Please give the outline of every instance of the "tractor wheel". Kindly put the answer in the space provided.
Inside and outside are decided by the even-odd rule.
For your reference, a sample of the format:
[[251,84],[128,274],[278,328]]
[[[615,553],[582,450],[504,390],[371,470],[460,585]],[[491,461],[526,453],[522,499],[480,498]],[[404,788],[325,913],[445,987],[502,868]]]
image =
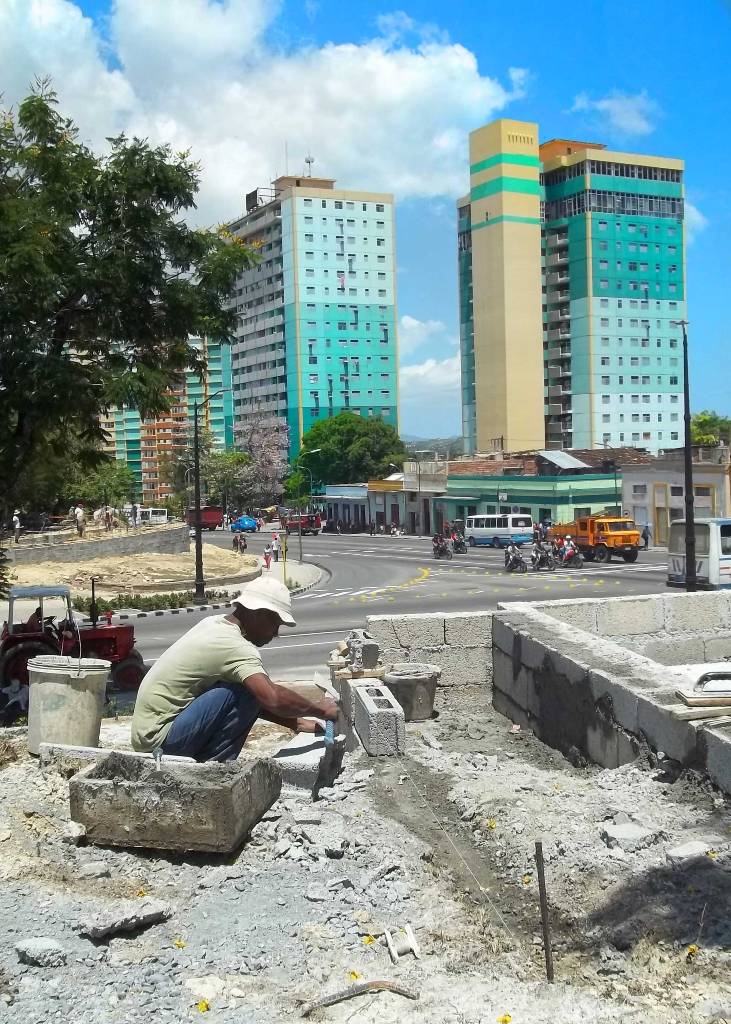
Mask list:
[[601,544],[596,546],[595,551],[595,561],[602,563],[609,562],[611,558],[611,554],[608,548],[605,545]]
[[39,641],[30,641],[25,643],[21,643],[9,649],[0,659],[0,681],[3,685],[7,685],[15,678],[25,685],[29,682],[27,664],[29,660],[39,655],[51,655],[58,654],[58,650],[50,645],[45,644]]
[[132,655],[111,666],[111,682],[114,689],[122,691],[133,691],[138,690],[145,673],[141,658]]
[[626,563],[633,563],[637,561],[638,555],[638,551],[633,551],[631,552],[627,552],[623,554],[623,558]]

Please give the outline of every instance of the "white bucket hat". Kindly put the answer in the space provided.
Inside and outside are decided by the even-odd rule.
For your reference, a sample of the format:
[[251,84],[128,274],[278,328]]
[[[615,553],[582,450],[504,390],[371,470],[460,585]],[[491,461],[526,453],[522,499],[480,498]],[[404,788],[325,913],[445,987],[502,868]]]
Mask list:
[[291,613],[291,598],[288,588],[280,582],[269,577],[259,577],[247,584],[238,595],[233,599],[233,603],[239,604],[250,610],[267,609],[276,613],[285,625],[294,626],[296,622]]

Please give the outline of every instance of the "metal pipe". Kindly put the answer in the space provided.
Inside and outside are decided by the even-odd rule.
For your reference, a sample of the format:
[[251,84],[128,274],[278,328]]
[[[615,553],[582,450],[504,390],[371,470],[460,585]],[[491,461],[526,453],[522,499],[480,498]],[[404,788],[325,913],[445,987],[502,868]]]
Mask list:
[[199,432],[199,406],[197,398],[194,402],[194,434],[193,438],[194,456],[194,518],[195,576],[195,592],[194,597],[196,601],[203,602],[205,598],[205,583],[203,571],[201,507]]
[[554,970],[550,931],[550,923],[548,913],[548,905],[546,889],[542,842],[536,840],[535,847],[535,856],[538,878],[540,907],[547,980],[551,984],[554,980]]
[[683,341],[684,403],[684,477],[685,499],[685,592],[695,592],[697,588],[696,546],[694,512],[694,493],[691,436],[691,421],[689,387],[689,367],[687,329],[688,323],[686,320],[671,321],[671,324],[682,327]]

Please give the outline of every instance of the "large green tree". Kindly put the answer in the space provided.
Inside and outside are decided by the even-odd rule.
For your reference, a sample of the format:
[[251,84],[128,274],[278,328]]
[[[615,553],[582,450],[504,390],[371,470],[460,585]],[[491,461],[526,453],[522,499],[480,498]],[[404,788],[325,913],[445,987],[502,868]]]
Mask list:
[[343,412],[336,416],[319,421],[303,437],[302,450],[296,464],[311,471],[314,479],[323,483],[342,483],[363,482],[393,471],[389,464],[400,466],[406,454],[406,449],[397,432],[392,426],[377,418],[362,417],[350,412]]
[[66,485],[62,500],[71,502],[80,501],[95,508],[100,507],[105,503],[113,507],[121,508],[126,502],[134,500],[136,484],[135,474],[129,466],[119,461],[109,461],[88,472],[76,470]]
[[692,415],[691,420],[691,439],[694,444],[714,446],[719,443],[731,444],[731,418],[709,410],[705,410]]
[[254,253],[224,230],[193,230],[182,218],[194,205],[199,183],[198,167],[189,154],[122,135],[108,140],[108,152],[99,157],[80,141],[75,124],[59,112],[55,93],[41,80],[16,109],[0,112],[0,480],[0,520],[5,517],[48,436],[76,435],[91,447],[102,440],[99,415],[112,404],[129,404],[146,416],[162,412],[169,403],[168,388],[180,381],[186,368],[200,369],[200,358],[188,341],[189,336],[207,334],[227,340],[232,335],[236,314],[225,303],[237,274],[255,261]]

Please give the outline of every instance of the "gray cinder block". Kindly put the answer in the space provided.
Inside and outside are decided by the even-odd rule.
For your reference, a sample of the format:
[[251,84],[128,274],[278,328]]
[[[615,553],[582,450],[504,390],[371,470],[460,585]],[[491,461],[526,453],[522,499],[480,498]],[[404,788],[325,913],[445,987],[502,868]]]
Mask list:
[[386,686],[382,685],[373,686],[356,688],[353,693],[355,714],[354,718],[356,731],[367,753],[372,756],[394,756],[405,752],[405,719],[403,709]]

